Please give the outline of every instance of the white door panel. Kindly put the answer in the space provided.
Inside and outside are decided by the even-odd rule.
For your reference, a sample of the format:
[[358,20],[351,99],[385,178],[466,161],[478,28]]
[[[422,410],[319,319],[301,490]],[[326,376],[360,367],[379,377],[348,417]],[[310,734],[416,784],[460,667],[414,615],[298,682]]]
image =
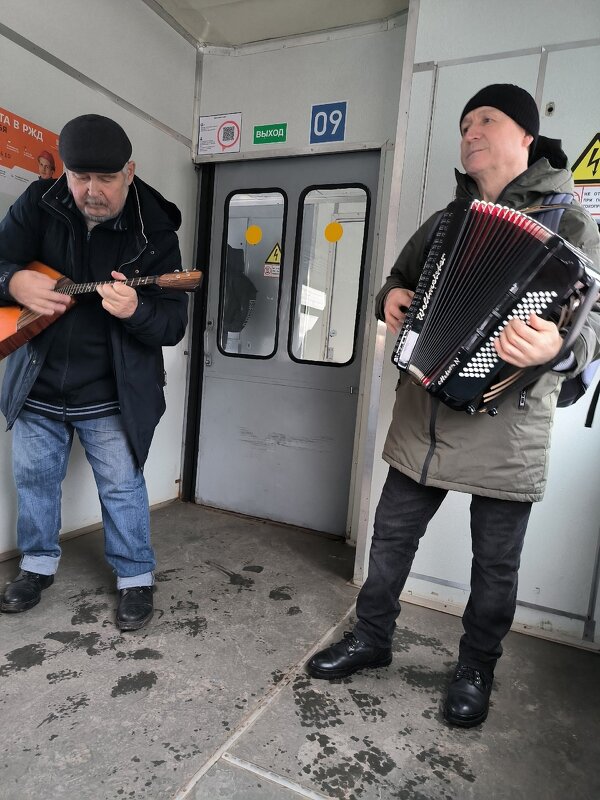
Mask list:
[[[196,494],[196,502],[331,533],[344,534],[346,527],[365,313],[366,297],[372,245],[372,229],[379,169],[379,152],[356,153],[232,163],[216,167],[211,255],[208,273],[208,305]],[[241,274],[252,307],[235,314],[236,278]]]

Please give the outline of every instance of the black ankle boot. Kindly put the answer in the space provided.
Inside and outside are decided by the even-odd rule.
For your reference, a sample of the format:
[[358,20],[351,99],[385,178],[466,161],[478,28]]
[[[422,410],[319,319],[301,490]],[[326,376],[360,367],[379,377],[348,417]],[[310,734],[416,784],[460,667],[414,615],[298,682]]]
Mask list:
[[0,611],[9,613],[20,612],[30,609],[39,603],[42,590],[50,586],[54,581],[54,575],[46,575],[22,570],[13,581],[7,585],[0,600]]
[[153,586],[139,586],[119,590],[120,597],[116,615],[116,622],[120,630],[136,630],[144,626],[153,617]]
[[346,632],[342,640],[328,647],[314,655],[307,664],[307,670],[312,677],[325,679],[345,677],[361,669],[387,666],[392,662],[392,656],[391,647],[381,648],[368,645],[358,640],[353,633]]
[[456,669],[451,683],[449,687],[443,713],[446,720],[453,725],[468,728],[481,724],[487,717],[493,678],[484,674],[482,671],[467,665],[459,663]]

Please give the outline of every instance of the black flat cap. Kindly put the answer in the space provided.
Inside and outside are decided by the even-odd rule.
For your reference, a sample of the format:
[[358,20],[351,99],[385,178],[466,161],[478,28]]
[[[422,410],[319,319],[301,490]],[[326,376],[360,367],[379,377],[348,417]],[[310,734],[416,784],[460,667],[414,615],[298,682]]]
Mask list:
[[75,118],[64,125],[59,137],[59,153],[67,169],[76,172],[114,173],[120,171],[130,159],[132,151],[132,145],[123,128],[110,118],[94,114],[87,114]]

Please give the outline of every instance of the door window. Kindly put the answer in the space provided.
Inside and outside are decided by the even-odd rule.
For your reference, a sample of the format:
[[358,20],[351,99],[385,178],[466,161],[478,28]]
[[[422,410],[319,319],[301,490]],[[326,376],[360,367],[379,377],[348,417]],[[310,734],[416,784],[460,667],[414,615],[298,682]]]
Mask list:
[[361,278],[364,262],[369,197],[365,187],[333,187],[329,186],[307,190],[300,199],[298,234],[297,238],[300,242],[296,264],[295,290],[290,339],[290,354],[293,360],[327,364],[348,364],[354,356],[361,290]]
[[225,216],[226,220],[218,333],[219,350],[225,355],[267,358],[273,355],[276,349],[282,248],[286,202],[284,194],[279,191],[233,193],[227,200]]

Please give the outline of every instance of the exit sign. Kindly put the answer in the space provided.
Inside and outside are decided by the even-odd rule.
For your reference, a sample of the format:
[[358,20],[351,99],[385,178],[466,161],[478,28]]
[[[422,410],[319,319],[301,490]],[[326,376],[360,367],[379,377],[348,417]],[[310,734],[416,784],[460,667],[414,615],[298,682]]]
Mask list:
[[285,142],[287,138],[287,123],[279,123],[277,124],[254,126],[253,144],[268,144]]

